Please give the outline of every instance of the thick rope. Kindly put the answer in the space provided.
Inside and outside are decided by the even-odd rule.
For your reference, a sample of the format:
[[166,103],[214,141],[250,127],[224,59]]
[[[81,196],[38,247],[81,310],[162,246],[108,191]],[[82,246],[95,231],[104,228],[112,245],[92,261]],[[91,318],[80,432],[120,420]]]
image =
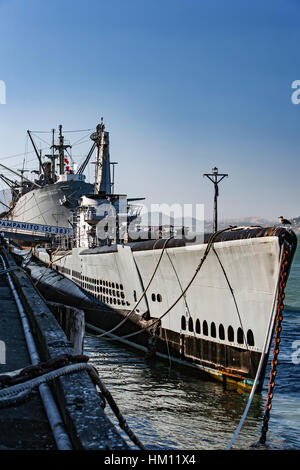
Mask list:
[[203,256],[195,271],[195,272],[190,281],[180,295],[168,309],[158,318],[153,321],[151,325],[147,325],[139,330],[121,337],[119,338],[125,339],[136,335],[142,332],[150,327],[152,327],[160,322],[162,318],[166,316],[185,295],[188,290],[202,267],[213,245],[215,238],[220,234],[228,230],[235,228],[234,226],[229,229],[227,228],[219,231],[212,234],[208,242]]
[[219,256],[214,247],[213,248],[213,252],[214,252],[219,263],[222,271],[224,275],[226,281],[232,297],[235,307],[239,321],[242,331],[243,335],[243,339],[246,346],[247,351],[249,355],[249,359],[251,364],[253,365],[253,362],[250,350],[249,350],[247,338],[245,334],[245,331],[243,326],[241,317],[234,291],[230,283],[228,276]]
[[[137,307],[140,303],[144,297],[148,290],[154,278],[161,261],[163,255],[168,243],[173,237],[169,237],[169,238],[165,240],[160,256],[152,275],[147,285],[139,299],[131,310],[131,311],[126,314],[126,315],[119,324],[118,324],[110,330],[105,332],[100,335],[97,335],[98,338],[104,337],[104,336],[108,335],[116,330],[127,321],[129,317],[133,314]],[[155,248],[155,244],[153,248],[154,250]]]
[[13,266],[15,267],[8,268],[0,271],[0,275],[8,273],[15,270],[22,269],[18,266]]
[[[44,271],[38,280],[34,283],[35,287],[37,287],[37,286],[40,282],[46,273],[50,266],[54,264],[54,262],[56,262],[69,255],[72,253],[72,250],[69,250],[69,251],[59,258],[55,260],[50,260],[46,267]],[[57,254],[58,249],[52,253]],[[53,258],[53,254],[52,255]]]
[[13,398],[16,394],[25,393],[42,384],[56,379],[59,377],[67,375],[72,373],[86,370],[89,374],[94,384],[99,387],[103,396],[107,401],[118,420],[121,428],[125,431],[128,436],[140,449],[145,450],[144,446],[129,427],[125,419],[121,413],[113,397],[100,378],[97,371],[92,365],[85,363],[79,363],[68,365],[63,367],[22,383],[0,390],[0,404],[2,399]]

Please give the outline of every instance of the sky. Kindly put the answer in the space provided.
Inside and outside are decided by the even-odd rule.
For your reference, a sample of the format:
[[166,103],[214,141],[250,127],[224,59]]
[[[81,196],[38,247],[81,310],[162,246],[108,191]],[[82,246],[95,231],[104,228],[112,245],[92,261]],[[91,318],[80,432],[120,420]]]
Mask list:
[[[48,131],[62,124],[65,131],[94,129],[102,116],[110,136],[111,160],[119,162],[115,169],[116,192],[126,193],[131,197],[146,197],[147,204],[204,204],[205,218],[212,219],[213,186],[203,175],[216,166],[220,172],[230,174],[220,185],[219,218],[263,217],[273,219],[279,216],[295,217],[300,215],[299,195],[300,153],[300,105],[292,102],[292,82],[300,79],[299,45],[300,41],[300,2],[296,0],[243,0],[109,0],[0,0],[0,80],[6,84],[6,104],[0,104],[0,162],[14,169],[22,167],[25,152],[28,169],[35,163],[25,130]],[[81,162],[89,148],[90,143],[83,139],[83,144],[72,147],[73,160]],[[45,148],[50,140],[50,134],[37,134],[38,144]],[[86,133],[66,133],[66,138],[74,142]],[[91,165],[87,175],[92,181],[93,169]]]

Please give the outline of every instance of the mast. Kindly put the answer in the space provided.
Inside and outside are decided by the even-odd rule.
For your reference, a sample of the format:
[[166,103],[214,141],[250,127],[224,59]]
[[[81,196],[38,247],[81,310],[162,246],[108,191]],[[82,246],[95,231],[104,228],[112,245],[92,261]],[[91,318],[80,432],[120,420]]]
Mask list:
[[13,181],[4,175],[2,174],[0,174],[0,179],[9,186],[11,190],[14,194],[16,197],[18,194],[16,188],[18,187],[17,183]]
[[217,199],[219,195],[219,191],[218,184],[226,177],[228,177],[228,174],[222,174],[218,173],[218,168],[214,167],[211,174],[203,174],[203,176],[207,177],[209,180],[213,182],[214,186],[214,208],[213,225],[213,229],[214,233],[217,232],[218,228],[218,220],[217,203]]
[[54,143],[55,129],[52,129],[52,144],[50,148],[52,149],[52,153],[50,154],[46,154],[45,157],[49,158],[51,161],[51,176],[52,182],[55,182],[56,178],[56,174],[55,161],[57,157],[58,159],[58,155],[55,154],[55,145]]
[[98,147],[96,165],[95,183],[94,190],[95,195],[101,193],[99,192],[103,192],[106,194],[111,194],[111,182],[110,165],[109,142],[109,133],[105,131],[105,126],[103,122],[103,118],[101,118],[101,123],[97,127],[95,133],[91,135],[91,139],[95,141]]
[[111,194],[114,194],[115,190],[115,165],[119,164],[117,163],[119,162],[110,162],[110,166],[111,165],[113,169],[112,174],[111,190]]
[[37,186],[35,187],[41,188],[42,186],[38,184],[34,181],[32,181],[19,173],[15,171],[10,168],[9,168],[1,163],[0,162],[0,166],[9,171],[13,173],[22,179],[28,182],[32,185]]
[[59,125],[59,141],[58,145],[52,145],[51,148],[58,150],[59,166],[59,174],[62,175],[64,174],[64,153],[67,148],[71,148],[71,145],[65,145],[64,142],[64,137],[62,133],[62,125]]
[[27,133],[29,137],[39,162],[39,169],[41,173],[41,171],[44,173],[46,181],[49,182],[47,179],[45,172],[45,170],[42,161],[41,155],[38,150],[34,141],[32,137],[31,132],[30,130],[27,130]]
[[56,157],[54,150],[54,147],[55,129],[52,129],[52,156],[50,156],[52,167],[52,180],[55,181],[56,177],[55,161]]

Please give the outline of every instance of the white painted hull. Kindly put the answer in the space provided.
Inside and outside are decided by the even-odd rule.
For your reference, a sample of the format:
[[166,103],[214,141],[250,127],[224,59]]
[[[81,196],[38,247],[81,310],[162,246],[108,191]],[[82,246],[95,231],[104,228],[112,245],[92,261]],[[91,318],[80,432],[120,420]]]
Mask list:
[[42,187],[33,189],[21,196],[9,213],[8,218],[15,221],[71,228],[70,219],[72,214],[69,205],[59,204],[64,197],[70,198],[70,206],[74,208],[77,204],[77,199],[83,194],[93,191],[93,185],[80,181],[68,181],[66,182],[60,182]]
[[[170,312],[161,319],[161,330],[170,333],[170,345],[172,341],[172,334],[176,336],[174,341],[181,342],[180,338],[184,338],[185,349],[183,354],[179,347],[178,352],[184,360],[190,360],[204,369],[210,368],[210,362],[214,362],[211,369],[213,373],[217,374],[226,367],[219,364],[222,351],[229,351],[233,354],[229,369],[236,376],[253,377],[253,370],[247,372],[244,359],[240,361],[234,358],[235,352],[242,358],[251,353],[256,365],[267,335],[270,318],[276,299],[276,292],[280,266],[280,245],[278,236],[265,236],[256,238],[242,239],[219,242],[214,244],[215,252],[211,250],[191,286]],[[118,245],[115,252],[92,253],[92,250],[74,249],[67,256],[61,257],[62,253],[57,254],[54,266],[68,278],[115,311],[130,311],[140,298],[152,275],[160,257],[161,249],[134,251],[127,245]],[[159,319],[181,294],[192,278],[206,248],[206,244],[201,245],[191,245],[166,249],[150,287],[134,312],[141,317],[150,313],[151,319]],[[216,359],[206,361],[201,357],[197,360],[195,350],[201,342],[210,344],[210,349],[216,351]],[[48,262],[50,257],[41,250],[38,255],[41,260]],[[101,315],[97,326],[101,326]]]

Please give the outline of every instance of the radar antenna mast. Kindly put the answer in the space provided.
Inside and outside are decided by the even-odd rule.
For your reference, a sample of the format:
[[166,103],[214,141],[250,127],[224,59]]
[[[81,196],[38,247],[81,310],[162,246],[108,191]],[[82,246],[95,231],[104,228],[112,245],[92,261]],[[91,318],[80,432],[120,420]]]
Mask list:
[[103,118],[101,118],[101,123],[97,125],[96,132],[91,135],[91,139],[96,142],[98,148],[96,164],[95,181],[94,190],[94,194],[98,194],[102,192],[106,194],[111,194],[111,181],[110,166],[109,143],[109,133],[105,131],[105,126],[103,122]]

